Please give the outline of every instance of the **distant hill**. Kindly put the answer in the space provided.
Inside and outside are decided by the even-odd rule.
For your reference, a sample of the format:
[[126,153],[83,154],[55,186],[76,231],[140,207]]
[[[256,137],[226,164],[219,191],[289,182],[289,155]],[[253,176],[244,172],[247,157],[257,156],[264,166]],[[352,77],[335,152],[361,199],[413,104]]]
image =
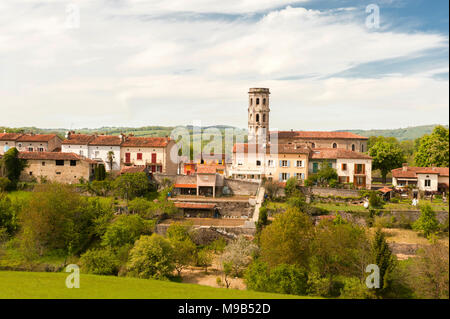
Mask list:
[[[136,136],[159,137],[170,136],[171,131],[176,127],[164,126],[146,126],[142,127],[102,127],[94,129],[84,128],[74,130],[79,133],[90,134],[97,133],[111,135],[117,135],[121,133],[128,134],[132,133]],[[350,132],[367,137],[374,136],[396,137],[399,141],[408,140],[412,140],[431,133],[436,125],[427,125],[423,126],[419,126],[395,129],[373,130],[336,130]],[[29,132],[45,134],[46,133],[56,133],[63,138],[68,129],[65,128],[51,129],[32,127],[10,128],[4,127],[0,127],[0,133],[4,130],[11,132]],[[203,129],[212,128],[218,128],[222,133],[225,129],[230,128],[242,130],[232,126],[222,125],[211,126],[203,127]],[[190,125],[185,126],[191,133],[194,127]],[[444,126],[448,128],[445,124]]]
[[[413,140],[417,138],[421,137],[426,134],[430,134],[433,130],[436,125],[432,125],[418,126],[403,128],[395,129],[373,130],[337,130],[340,131],[345,131],[350,132],[367,137],[374,136],[394,137],[400,141],[409,140]],[[448,125],[442,125],[444,126],[448,128]]]

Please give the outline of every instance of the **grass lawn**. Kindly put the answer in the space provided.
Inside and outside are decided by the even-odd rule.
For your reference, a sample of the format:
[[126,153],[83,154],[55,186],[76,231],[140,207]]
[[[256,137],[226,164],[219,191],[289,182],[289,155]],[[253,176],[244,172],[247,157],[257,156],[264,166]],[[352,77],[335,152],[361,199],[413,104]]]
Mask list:
[[243,290],[237,290],[221,288],[215,288],[191,284],[177,283],[164,281],[108,276],[101,276],[84,274],[80,274],[80,288],[67,288],[64,283],[69,273],[57,273],[0,271],[0,299],[13,299],[20,298],[31,299],[35,298],[46,299],[89,299],[93,298],[110,299],[210,299],[218,298],[223,299],[259,299],[310,298],[300,296],[266,293]]

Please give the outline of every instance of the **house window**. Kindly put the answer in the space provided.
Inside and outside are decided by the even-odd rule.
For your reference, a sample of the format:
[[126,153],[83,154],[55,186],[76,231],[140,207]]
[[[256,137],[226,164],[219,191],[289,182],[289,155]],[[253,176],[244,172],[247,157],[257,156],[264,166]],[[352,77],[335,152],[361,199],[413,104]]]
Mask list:
[[259,114],[256,114],[256,122],[259,122]]
[[332,146],[333,148],[337,148],[337,143],[333,143]]
[[287,173],[281,173],[281,177],[283,181],[287,180],[289,178],[289,174]]
[[256,100],[256,105],[259,105],[260,103],[260,101],[258,97]]
[[28,147],[28,151],[31,152],[33,152],[33,147]]
[[61,172],[56,172],[56,175],[61,175]]
[[38,152],[43,152],[44,150],[43,146],[42,148],[41,146],[38,150],[40,151]]
[[431,180],[430,179],[426,179],[425,182],[425,187],[431,187]]
[[356,179],[356,185],[359,186],[363,186],[365,181],[365,178],[360,176],[357,176]]
[[352,151],[355,151],[355,146],[356,145],[352,144]]
[[243,163],[240,159],[238,162],[238,165],[243,165]]
[[261,166],[261,161],[259,160],[256,161],[256,166]]
[[70,166],[76,166],[76,160],[70,160]]
[[30,171],[29,174],[31,177],[33,175],[32,171]]
[[281,167],[288,167],[288,161],[286,160],[282,160],[281,163]]
[[298,164],[295,166],[299,167],[303,167],[303,162],[301,160],[297,160],[296,164]]
[[64,160],[56,160],[56,164],[55,162],[56,166],[64,166]]
[[355,173],[358,174],[364,174],[364,165],[362,164],[356,164],[355,167]]
[[341,167],[342,171],[346,171],[347,169],[347,164],[346,163],[342,163]]
[[313,148],[315,148],[315,143],[312,143],[311,146]]
[[137,160],[142,160],[142,153],[137,153]]
[[364,145],[362,143],[361,148],[361,152],[364,152]]

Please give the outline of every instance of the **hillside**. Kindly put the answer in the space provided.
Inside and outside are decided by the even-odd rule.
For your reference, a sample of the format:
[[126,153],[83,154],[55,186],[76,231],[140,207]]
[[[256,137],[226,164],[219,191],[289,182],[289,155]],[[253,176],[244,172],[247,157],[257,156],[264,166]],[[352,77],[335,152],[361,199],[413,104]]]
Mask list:
[[[426,134],[430,134],[433,130],[436,125],[426,125],[424,126],[418,126],[403,128],[396,129],[374,130],[338,130],[341,131],[346,131],[350,132],[367,137],[374,136],[394,137],[400,141],[409,140],[413,140],[417,138],[421,137]],[[445,124],[444,126],[448,128]]]
[[80,274],[80,288],[68,289],[64,284],[69,273],[52,273],[0,271],[0,299],[15,299],[20,298],[29,299],[33,298],[48,299],[90,299],[95,298],[106,299],[280,299],[309,298],[298,296],[230,289],[209,287],[191,284],[187,284],[164,281],[108,276],[101,276],[84,274]]

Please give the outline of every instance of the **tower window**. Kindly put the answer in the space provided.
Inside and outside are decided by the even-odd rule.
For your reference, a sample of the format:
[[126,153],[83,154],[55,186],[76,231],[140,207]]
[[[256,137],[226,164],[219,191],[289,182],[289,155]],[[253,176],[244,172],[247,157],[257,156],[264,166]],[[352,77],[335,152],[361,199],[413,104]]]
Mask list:
[[253,105],[253,99],[251,97],[250,101],[250,105]]
[[313,148],[315,148],[315,143],[312,143],[311,146]]
[[263,105],[266,105],[266,99],[264,97],[263,101]]
[[364,152],[364,146],[365,145],[361,144],[361,152]]
[[355,146],[356,145],[352,144],[352,151],[355,151]]
[[333,143],[332,147],[335,148],[337,148],[337,144],[335,143]]
[[256,100],[256,105],[259,105],[260,101],[258,97]]
[[263,122],[267,121],[266,120],[266,116],[267,115],[263,114]]
[[259,122],[259,114],[256,114],[256,122]]

